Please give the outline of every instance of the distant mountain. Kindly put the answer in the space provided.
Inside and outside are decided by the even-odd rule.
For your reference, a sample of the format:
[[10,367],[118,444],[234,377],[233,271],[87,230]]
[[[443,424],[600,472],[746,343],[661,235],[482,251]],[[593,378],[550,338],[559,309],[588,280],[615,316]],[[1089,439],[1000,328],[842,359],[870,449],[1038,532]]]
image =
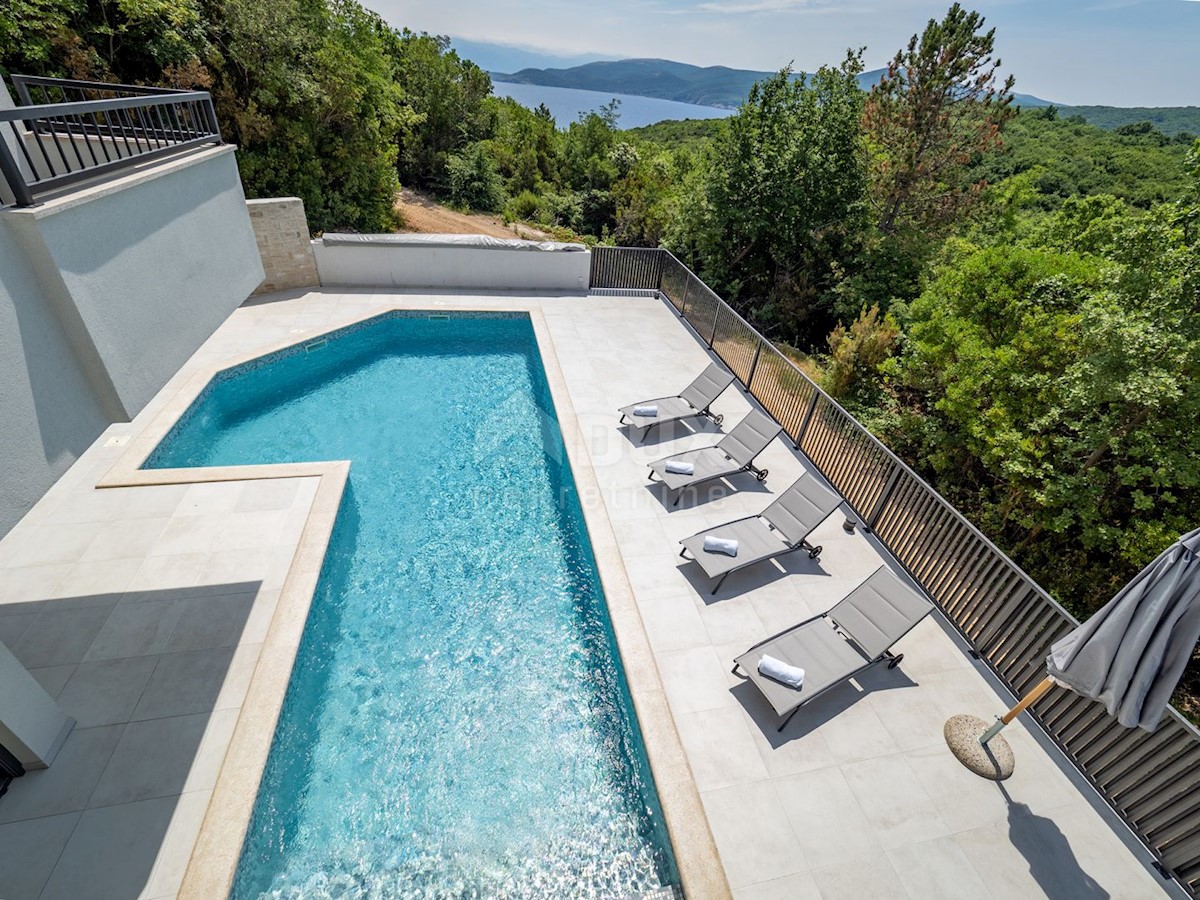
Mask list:
[[[722,108],[736,108],[744,101],[752,85],[774,73],[762,71],[735,69],[722,66],[701,67],[662,59],[627,59],[597,61],[565,68],[524,68],[518,71],[491,71],[496,81],[638,95]],[[862,87],[868,89],[880,80],[886,70],[876,69],[861,74],[858,79]],[[1049,106],[1051,102],[1029,95],[1018,94],[1016,103],[1025,106]]]
[[456,37],[451,39],[451,45],[462,58],[468,59],[487,71],[511,71],[534,67],[566,67],[575,66],[614,57],[598,54],[557,54],[529,48],[474,41]]

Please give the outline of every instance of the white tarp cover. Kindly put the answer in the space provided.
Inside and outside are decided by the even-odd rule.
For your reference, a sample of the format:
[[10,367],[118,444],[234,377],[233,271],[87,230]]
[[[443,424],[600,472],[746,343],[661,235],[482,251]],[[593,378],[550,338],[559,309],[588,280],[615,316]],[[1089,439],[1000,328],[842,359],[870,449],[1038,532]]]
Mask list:
[[321,242],[326,245],[356,245],[446,247],[465,247],[482,249],[574,252],[587,251],[584,244],[547,241],[541,242],[516,239],[505,239],[479,234],[355,234],[325,233]]

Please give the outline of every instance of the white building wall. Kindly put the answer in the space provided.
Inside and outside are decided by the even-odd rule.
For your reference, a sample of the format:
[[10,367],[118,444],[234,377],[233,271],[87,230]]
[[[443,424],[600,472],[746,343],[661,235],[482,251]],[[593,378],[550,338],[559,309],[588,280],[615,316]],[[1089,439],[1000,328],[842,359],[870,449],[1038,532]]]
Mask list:
[[78,190],[30,209],[0,208],[0,434],[0,535],[7,532],[108,424],[133,417],[261,281],[263,274],[231,145],[156,163],[125,177]]

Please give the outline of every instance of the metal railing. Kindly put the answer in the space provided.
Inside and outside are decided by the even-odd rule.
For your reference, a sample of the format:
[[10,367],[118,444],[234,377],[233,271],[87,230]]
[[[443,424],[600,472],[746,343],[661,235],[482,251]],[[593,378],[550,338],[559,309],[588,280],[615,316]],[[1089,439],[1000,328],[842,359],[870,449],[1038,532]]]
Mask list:
[[[796,446],[842,495],[863,523],[935,602],[982,659],[1017,697],[1045,677],[1045,660],[1051,645],[1079,623],[981,532],[668,251],[598,247],[593,249],[593,289],[654,289],[671,304],[770,415],[776,419]],[[1030,710],[1040,725],[1156,857],[1161,873],[1178,881],[1192,896],[1200,896],[1200,733],[1172,707],[1155,734],[1121,727],[1100,705],[1063,689],[1038,700]],[[647,283],[657,271],[657,286]]]
[[10,77],[22,105],[12,109],[0,109],[0,171],[17,206],[32,206],[50,192],[67,185],[141,163],[197,145],[223,143],[209,93],[16,75]]

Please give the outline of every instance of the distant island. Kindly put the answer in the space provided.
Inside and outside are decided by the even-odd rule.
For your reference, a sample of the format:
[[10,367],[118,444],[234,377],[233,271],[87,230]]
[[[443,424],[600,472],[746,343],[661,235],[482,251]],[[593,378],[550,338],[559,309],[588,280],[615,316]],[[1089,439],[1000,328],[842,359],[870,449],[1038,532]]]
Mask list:
[[[738,69],[721,66],[702,67],[663,59],[627,59],[612,61],[597,61],[566,68],[525,68],[512,73],[492,72],[492,77],[503,82],[629,94],[728,109],[739,107],[755,83],[771,76],[773,72]],[[859,76],[859,82],[866,91],[881,79],[886,70],[882,68],[864,72]],[[1020,106],[1041,107],[1052,105],[1050,101],[1024,94],[1016,94],[1016,101]]]

